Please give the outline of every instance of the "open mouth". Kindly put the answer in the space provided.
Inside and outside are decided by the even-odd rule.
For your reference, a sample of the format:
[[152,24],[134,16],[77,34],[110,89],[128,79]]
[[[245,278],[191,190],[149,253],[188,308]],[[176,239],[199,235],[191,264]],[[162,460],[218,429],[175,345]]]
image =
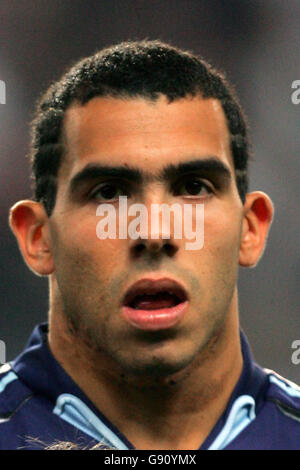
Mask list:
[[181,302],[179,298],[174,294],[170,292],[165,291],[159,292],[152,294],[143,294],[135,296],[134,299],[127,305],[135,309],[146,310],[153,310],[165,308],[169,308],[173,307]]
[[157,280],[147,279],[143,279],[134,284],[129,289],[124,297],[122,311],[125,318],[131,325],[140,329],[153,330],[163,329],[172,327],[182,319],[185,312],[188,300],[188,296],[184,288],[177,282],[170,279],[165,278]]

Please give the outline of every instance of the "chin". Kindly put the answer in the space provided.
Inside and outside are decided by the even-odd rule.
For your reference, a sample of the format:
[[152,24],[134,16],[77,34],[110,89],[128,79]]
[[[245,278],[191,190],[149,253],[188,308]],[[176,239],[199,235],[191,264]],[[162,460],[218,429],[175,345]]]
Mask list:
[[180,358],[177,351],[176,356],[170,357],[166,354],[154,354],[147,356],[131,358],[120,358],[116,359],[126,375],[127,374],[133,376],[148,378],[154,381],[161,378],[166,378],[175,374],[185,369],[193,361],[193,357],[188,357],[183,355]]

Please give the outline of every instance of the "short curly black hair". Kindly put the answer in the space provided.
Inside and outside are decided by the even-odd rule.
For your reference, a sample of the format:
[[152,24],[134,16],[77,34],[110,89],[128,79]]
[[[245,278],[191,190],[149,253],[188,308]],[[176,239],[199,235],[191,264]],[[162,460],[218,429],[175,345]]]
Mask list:
[[49,217],[55,205],[57,186],[57,176],[64,150],[62,142],[62,131],[65,111],[75,101],[83,105],[95,96],[106,96],[128,98],[142,97],[155,101],[161,93],[166,96],[169,102],[189,96],[200,96],[204,98],[215,98],[220,101],[226,117],[231,138],[231,148],[235,169],[236,182],[240,197],[243,203],[248,189],[248,180],[247,169],[249,157],[249,145],[247,125],[244,113],[231,87],[227,82],[224,76],[199,57],[158,40],[144,40],[140,41],[127,41],[102,50],[80,61],[74,66],[58,81],[52,84],[38,104],[35,117],[32,123],[32,136],[30,154],[34,184],[35,200],[42,202]]

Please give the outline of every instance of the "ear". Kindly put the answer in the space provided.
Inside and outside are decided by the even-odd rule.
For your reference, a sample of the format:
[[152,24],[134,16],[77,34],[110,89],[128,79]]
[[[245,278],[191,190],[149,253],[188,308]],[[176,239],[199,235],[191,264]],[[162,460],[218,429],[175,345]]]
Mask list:
[[239,265],[245,267],[255,267],[259,261],[264,251],[265,246],[269,230],[272,222],[274,211],[274,207],[270,198],[264,193],[260,191],[256,191],[247,194],[245,203],[244,204],[244,211],[242,231],[239,256]]
[[54,270],[54,263],[50,241],[48,217],[42,204],[29,200],[17,202],[10,210],[9,224],[12,230],[17,239],[19,247],[25,262],[30,269],[35,273],[39,275],[50,275]]

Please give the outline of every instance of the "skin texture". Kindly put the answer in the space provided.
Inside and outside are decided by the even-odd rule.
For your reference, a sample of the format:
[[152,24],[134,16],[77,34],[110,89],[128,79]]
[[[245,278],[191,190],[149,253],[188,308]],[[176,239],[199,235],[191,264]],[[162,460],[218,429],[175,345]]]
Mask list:
[[[66,113],[63,139],[67,151],[59,172],[57,199],[53,214],[48,219],[42,206],[32,201],[22,201],[12,208],[10,222],[25,260],[33,272],[50,277],[50,322],[49,345],[55,357],[94,403],[126,436],[139,449],[196,449],[204,441],[224,409],[241,372],[242,364],[239,337],[237,284],[238,266],[255,266],[263,251],[273,212],[272,202],[263,192],[249,193],[243,206],[236,187],[227,123],[220,103],[215,99],[187,98],[170,103],[162,95],[156,103],[140,99],[95,98],[83,106],[74,103]],[[99,240],[96,235],[96,208],[101,201],[99,192],[92,200],[87,195],[103,181],[96,178],[70,191],[70,181],[88,164],[134,167],[151,175],[143,184],[131,187],[128,203],[143,203],[150,210],[151,203],[186,204],[204,203],[204,245],[201,250],[191,251],[185,249],[186,240],[171,239],[144,240]],[[189,299],[185,317],[171,329],[158,332],[144,332],[127,323],[121,313],[122,300],[126,291],[134,282],[145,277],[155,279],[166,277],[176,280],[186,289]],[[210,158],[219,159],[228,168],[231,178],[207,174],[198,176],[210,189],[202,188],[198,195],[191,197],[185,189],[175,195],[167,181],[157,178],[159,170],[168,165]],[[116,198],[112,203],[118,211],[118,202]]]

